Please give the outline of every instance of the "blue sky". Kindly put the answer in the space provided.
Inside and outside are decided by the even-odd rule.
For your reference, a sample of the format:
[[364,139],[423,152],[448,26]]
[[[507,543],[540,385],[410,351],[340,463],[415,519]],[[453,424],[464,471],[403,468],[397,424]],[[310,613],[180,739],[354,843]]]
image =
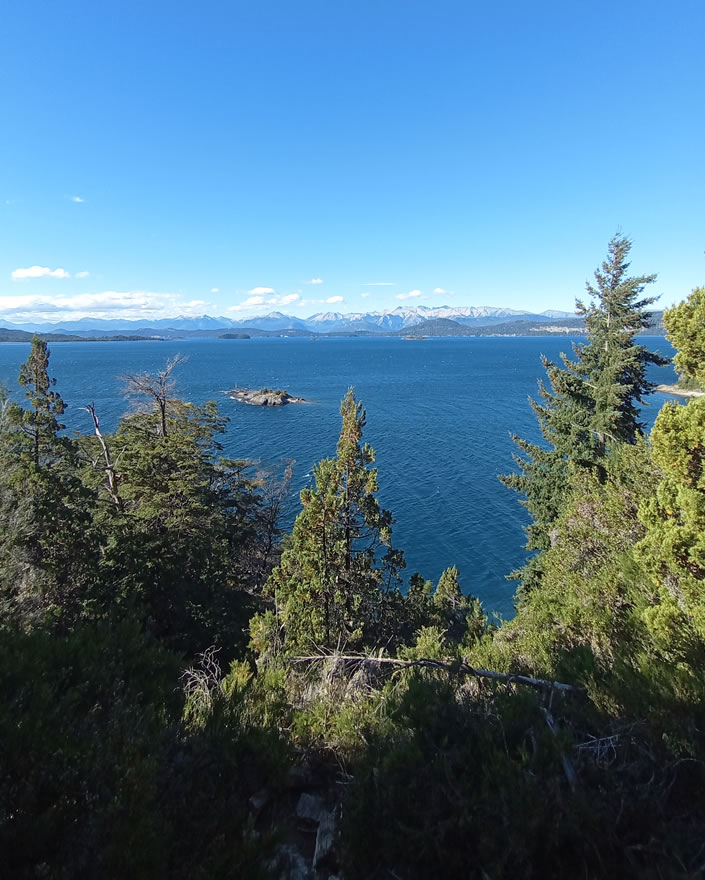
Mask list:
[[705,281],[704,189],[705,4],[698,2],[450,2],[310,0],[86,2],[82,0],[4,2],[0,59],[0,321],[90,316],[151,317],[204,313],[243,317],[276,309],[300,315],[331,309],[348,312],[408,305],[493,305],[523,309],[572,308],[617,229],[633,238],[632,272],[657,272],[662,305],[678,301]]

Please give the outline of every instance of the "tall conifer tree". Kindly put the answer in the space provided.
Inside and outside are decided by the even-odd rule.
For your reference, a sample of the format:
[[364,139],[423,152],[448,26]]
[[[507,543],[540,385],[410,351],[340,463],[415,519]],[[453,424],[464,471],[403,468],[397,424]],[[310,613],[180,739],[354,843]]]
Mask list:
[[2,434],[0,489],[0,594],[8,613],[28,625],[47,619],[69,627],[81,613],[91,594],[96,572],[98,552],[91,512],[93,493],[84,486],[79,476],[76,443],[60,433],[64,426],[58,420],[65,410],[64,400],[54,389],[56,382],[49,374],[50,353],[46,342],[35,334],[27,361],[21,365],[18,379],[30,407],[10,404],[7,410],[7,425]]
[[[664,364],[665,360],[635,342],[636,333],[649,326],[650,316],[646,309],[655,299],[641,296],[645,287],[655,281],[656,275],[629,277],[627,257],[632,246],[628,238],[617,234],[609,243],[607,258],[595,272],[595,284],[586,284],[591,301],[587,306],[578,299],[576,309],[585,319],[588,343],[572,345],[576,361],[562,355],[562,367],[543,358],[551,390],[539,381],[540,402],[531,400],[544,440],[543,444],[534,444],[515,436],[515,441],[523,454],[515,457],[520,472],[500,477],[503,483],[521,493],[533,520],[527,529],[527,549],[543,551],[551,545],[550,528],[565,505],[572,468],[587,468],[602,476],[604,471],[602,463],[610,443],[633,443],[644,431],[638,417],[638,405],[653,387],[645,377],[649,364]],[[528,590],[540,581],[540,557],[533,557],[525,567],[512,575]]]
[[358,643],[373,636],[380,616],[380,588],[388,584],[403,565],[402,554],[391,547],[391,513],[380,507],[376,495],[378,488],[374,451],[361,439],[366,416],[351,387],[340,405],[342,423],[336,458],[323,460],[314,468],[315,486],[301,491],[302,510],[296,520],[290,541],[268,584],[268,590],[274,594],[285,633],[284,650],[308,650],[314,646],[333,647],[340,643]]
[[55,459],[62,444],[59,438],[59,432],[65,426],[59,423],[57,416],[63,415],[66,406],[59,393],[53,390],[57,380],[50,378],[48,371],[50,354],[47,343],[36,334],[32,338],[30,354],[27,361],[21,365],[18,380],[21,387],[25,389],[25,395],[31,406],[26,409],[14,408],[15,421],[29,440],[29,452],[37,468],[50,464]]

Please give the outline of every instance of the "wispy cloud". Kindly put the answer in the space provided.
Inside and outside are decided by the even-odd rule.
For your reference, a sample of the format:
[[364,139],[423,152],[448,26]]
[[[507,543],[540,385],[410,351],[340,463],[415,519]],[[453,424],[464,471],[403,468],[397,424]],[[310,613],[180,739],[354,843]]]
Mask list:
[[396,282],[372,282],[363,284],[363,286],[381,287],[392,286],[396,286]]
[[173,293],[160,293],[145,291],[104,291],[96,293],[69,295],[35,295],[0,296],[0,319],[15,322],[45,321],[56,322],[83,317],[138,319],[146,318],[151,319],[202,314],[208,304],[201,300],[185,301],[181,295]]
[[339,304],[345,302],[344,297],[337,295],[336,296],[332,296],[325,299],[303,299],[296,305],[307,306],[312,306],[330,304]]
[[45,277],[49,277],[62,279],[71,278],[70,274],[62,268],[58,268],[53,270],[47,267],[43,267],[36,265],[26,268],[19,268],[10,273],[13,280],[35,279]]
[[231,312],[246,311],[262,305],[273,305],[285,306],[300,302],[300,295],[297,293],[269,297],[268,295],[275,292],[272,288],[255,288],[248,293],[253,294],[241,303],[228,307],[227,311]]
[[84,203],[85,199],[80,196],[76,195],[75,195],[71,197],[71,201],[75,203]]
[[220,292],[220,290],[218,287],[214,287],[210,289],[210,292],[215,294]]
[[433,290],[433,294],[440,295],[451,295],[453,292],[440,287],[438,287]]
[[82,279],[88,277],[90,273],[87,271],[81,271],[77,273],[76,273],[75,277],[78,279]]
[[423,296],[422,290],[415,289],[407,293],[397,294],[396,298],[400,300],[406,300],[416,298]]
[[322,278],[318,278],[317,277],[309,280],[309,281],[303,283],[314,285],[319,285],[324,283]]
[[370,292],[364,292],[359,295],[363,298],[366,298],[370,296],[371,295]]

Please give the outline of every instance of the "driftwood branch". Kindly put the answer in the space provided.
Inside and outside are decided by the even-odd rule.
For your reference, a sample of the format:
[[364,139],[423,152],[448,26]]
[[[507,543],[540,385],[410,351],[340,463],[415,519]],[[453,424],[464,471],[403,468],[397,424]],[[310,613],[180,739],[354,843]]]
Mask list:
[[356,655],[343,655],[334,653],[289,658],[291,663],[310,663],[321,662],[330,658],[360,665],[367,664],[376,664],[390,666],[397,669],[422,668],[436,669],[454,673],[467,675],[499,681],[508,684],[520,684],[543,690],[567,692],[583,692],[583,688],[570,684],[527,676],[505,673],[473,667],[466,663],[455,661],[444,661],[431,659],[402,660],[380,656]]

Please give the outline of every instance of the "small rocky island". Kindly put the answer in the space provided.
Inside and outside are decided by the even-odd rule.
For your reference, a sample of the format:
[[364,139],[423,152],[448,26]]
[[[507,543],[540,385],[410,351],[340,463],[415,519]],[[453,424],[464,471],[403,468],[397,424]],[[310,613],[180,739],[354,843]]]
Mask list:
[[280,406],[297,403],[306,403],[304,398],[291,396],[288,392],[282,389],[272,389],[266,388],[258,389],[236,388],[225,393],[230,397],[240,402],[255,406]]

